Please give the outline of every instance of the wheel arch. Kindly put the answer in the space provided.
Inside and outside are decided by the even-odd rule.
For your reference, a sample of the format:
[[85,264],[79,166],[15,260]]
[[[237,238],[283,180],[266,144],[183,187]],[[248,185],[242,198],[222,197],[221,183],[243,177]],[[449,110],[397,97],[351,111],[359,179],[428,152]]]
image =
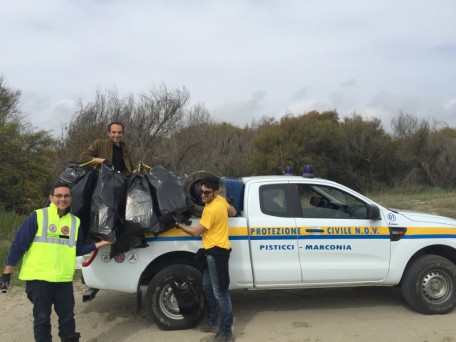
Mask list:
[[139,280],[140,285],[147,285],[157,272],[170,265],[177,264],[186,264],[191,265],[197,268],[202,271],[202,270],[198,263],[194,259],[195,253],[190,252],[186,251],[174,251],[162,255],[158,257],[149,263],[142,273]]
[[445,258],[449,260],[456,265],[456,248],[446,245],[438,244],[434,244],[436,245],[431,245],[424,247],[418,251],[414,254],[412,256],[407,263],[404,269],[399,285],[401,285],[404,276],[406,271],[413,262],[418,258],[424,255],[437,255]]

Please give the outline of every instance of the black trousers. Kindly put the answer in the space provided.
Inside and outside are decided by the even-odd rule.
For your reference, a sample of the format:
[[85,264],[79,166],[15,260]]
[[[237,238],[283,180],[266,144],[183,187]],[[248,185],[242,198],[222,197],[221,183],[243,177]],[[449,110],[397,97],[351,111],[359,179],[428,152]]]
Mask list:
[[73,286],[72,282],[63,282],[57,283],[38,280],[26,281],[26,293],[28,298],[33,304],[34,330],[35,341],[40,342],[48,342],[52,341],[51,328],[51,317],[52,305],[54,305],[54,309],[59,319],[59,336],[62,338],[75,335],[75,328],[74,309],[75,303],[73,291]]

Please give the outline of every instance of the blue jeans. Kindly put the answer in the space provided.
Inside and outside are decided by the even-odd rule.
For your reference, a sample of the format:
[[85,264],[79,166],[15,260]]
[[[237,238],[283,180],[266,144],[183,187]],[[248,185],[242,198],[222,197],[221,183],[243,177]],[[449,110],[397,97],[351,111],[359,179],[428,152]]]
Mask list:
[[216,264],[213,256],[207,255],[206,259],[207,263],[207,267],[204,271],[203,282],[203,287],[208,307],[208,318],[207,320],[210,325],[216,324],[218,316],[219,310],[221,314],[219,333],[223,335],[231,335],[232,331],[233,317],[231,300],[228,289],[222,289],[219,284],[219,279]]
[[60,338],[75,335],[75,328],[74,309],[75,303],[73,291],[73,286],[72,282],[62,282],[58,283],[36,280],[26,282],[26,291],[28,299],[33,303],[34,331],[35,342],[47,342],[52,341],[51,328],[51,318],[52,304],[59,318],[59,334]]

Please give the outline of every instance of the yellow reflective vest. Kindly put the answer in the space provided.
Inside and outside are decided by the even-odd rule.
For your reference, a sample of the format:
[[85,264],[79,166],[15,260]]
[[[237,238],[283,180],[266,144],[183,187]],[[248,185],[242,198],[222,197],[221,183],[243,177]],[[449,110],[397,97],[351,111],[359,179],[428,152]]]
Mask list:
[[42,280],[50,282],[69,282],[73,280],[76,260],[76,244],[80,222],[78,218],[72,214],[68,213],[60,218],[58,214],[58,207],[51,202],[50,207],[36,210],[38,228],[37,233],[29,249],[24,255],[19,279],[24,280]]

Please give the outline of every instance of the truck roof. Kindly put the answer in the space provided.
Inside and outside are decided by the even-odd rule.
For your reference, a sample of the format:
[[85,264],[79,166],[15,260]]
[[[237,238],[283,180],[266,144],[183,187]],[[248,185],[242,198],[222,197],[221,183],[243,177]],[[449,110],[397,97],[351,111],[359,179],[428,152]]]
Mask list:
[[299,176],[277,175],[265,175],[263,176],[254,176],[242,177],[241,179],[243,182],[245,184],[252,181],[268,181],[275,182],[279,180],[292,181],[298,181],[306,180],[306,183],[312,184],[317,183],[322,184],[320,183],[335,184],[341,185],[331,180],[330,180],[319,178],[314,178]]

